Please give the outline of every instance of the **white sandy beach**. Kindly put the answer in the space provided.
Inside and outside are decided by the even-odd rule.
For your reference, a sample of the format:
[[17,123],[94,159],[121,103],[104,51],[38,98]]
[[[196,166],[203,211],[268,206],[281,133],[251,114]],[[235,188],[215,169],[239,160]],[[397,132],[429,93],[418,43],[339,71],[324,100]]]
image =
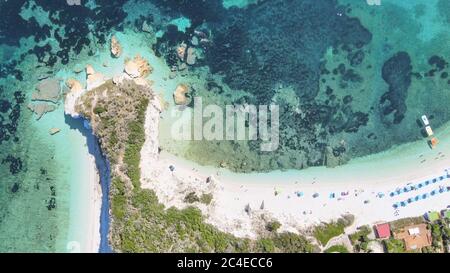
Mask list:
[[[446,169],[450,167],[450,160],[447,153],[450,147],[450,139],[446,138],[450,131],[450,125],[436,131],[441,141],[437,149],[431,150],[425,140],[402,145],[382,153],[353,160],[349,164],[335,168],[316,167],[304,170],[278,171],[267,173],[237,174],[224,169],[202,166],[163,152],[158,155],[157,129],[160,121],[156,117],[156,107],[150,106],[147,112],[146,129],[147,140],[141,153],[142,158],[141,163],[143,187],[155,190],[161,202],[167,207],[174,206],[180,208],[187,207],[184,198],[190,192],[213,194],[213,202],[208,206],[198,203],[194,204],[203,211],[207,221],[220,229],[231,233],[237,236],[254,238],[264,226],[261,222],[262,214],[267,219],[277,219],[282,225],[281,229],[295,232],[306,230],[309,226],[334,220],[345,214],[349,213],[355,216],[355,223],[352,228],[363,225],[422,215],[431,210],[441,210],[450,205],[450,193],[446,192],[394,209],[393,204],[445,187],[450,186],[450,181],[447,177]],[[444,175],[445,179],[416,190],[391,197],[389,193],[410,183],[415,184]],[[251,209],[250,214],[244,210],[248,203]],[[214,177],[210,183],[205,182],[210,175]],[[176,168],[172,173],[168,167],[172,165]],[[264,209],[259,208],[264,200]],[[335,197],[329,198],[333,192]],[[318,197],[312,197],[317,193]]]
[[90,209],[88,210],[88,214],[86,218],[87,224],[87,234],[86,243],[82,245],[81,252],[93,253],[97,253],[99,251],[100,241],[100,219],[102,200],[102,193],[100,184],[100,180],[98,171],[96,167],[95,160],[94,156],[89,155],[89,165],[92,166],[89,171],[88,175],[89,191],[89,196],[85,198],[88,200]]

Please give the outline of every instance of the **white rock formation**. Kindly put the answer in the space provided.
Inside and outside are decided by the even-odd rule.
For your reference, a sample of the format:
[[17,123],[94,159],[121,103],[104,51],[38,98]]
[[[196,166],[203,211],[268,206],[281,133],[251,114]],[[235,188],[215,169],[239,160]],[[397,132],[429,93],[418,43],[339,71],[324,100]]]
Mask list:
[[81,84],[81,83],[74,79],[68,79],[66,82],[67,87],[71,89],[70,90],[67,94],[65,98],[65,106],[64,104],[65,113],[75,118],[79,117],[79,115],[75,110],[75,106],[78,99],[83,94],[84,90]]

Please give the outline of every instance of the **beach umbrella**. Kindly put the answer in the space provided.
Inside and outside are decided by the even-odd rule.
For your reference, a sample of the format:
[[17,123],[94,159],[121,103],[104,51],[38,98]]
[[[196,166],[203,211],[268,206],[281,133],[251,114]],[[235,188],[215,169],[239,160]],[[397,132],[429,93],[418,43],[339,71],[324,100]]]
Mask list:
[[416,196],[415,199],[415,201],[419,201],[420,200],[420,196]]
[[318,195],[320,194],[316,193],[314,195],[313,193],[313,198],[316,198],[320,196]]
[[396,195],[394,194],[396,193],[392,192],[390,194],[391,197],[394,197]]
[[423,186],[423,184],[421,183],[417,185],[419,186],[417,187],[422,188]]
[[176,168],[172,165],[171,166],[170,164],[169,169],[172,173],[175,169]]
[[397,204],[393,204],[393,208],[396,209],[398,208],[398,204],[396,203]]
[[406,206],[406,203],[402,201],[400,204],[403,208],[404,207]]
[[432,182],[432,183],[436,183],[437,181],[437,179],[433,179]]

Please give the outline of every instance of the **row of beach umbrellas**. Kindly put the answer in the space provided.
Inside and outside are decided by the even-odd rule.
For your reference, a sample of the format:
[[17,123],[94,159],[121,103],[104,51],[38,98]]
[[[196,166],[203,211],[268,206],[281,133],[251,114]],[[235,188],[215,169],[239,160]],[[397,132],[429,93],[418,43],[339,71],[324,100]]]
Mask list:
[[390,197],[393,197],[401,194],[404,193],[410,192],[414,190],[420,189],[426,186],[440,182],[447,178],[450,178],[450,176],[448,173],[447,175],[434,178],[433,179],[422,182],[415,185],[409,185],[402,188],[399,188],[389,194]]
[[408,204],[422,200],[424,200],[430,197],[432,197],[438,194],[441,194],[446,192],[450,192],[450,187],[444,187],[442,186],[438,189],[440,190],[434,190],[429,193],[421,194],[423,195],[418,195],[414,197],[408,198],[407,200],[395,203],[394,205],[393,203],[393,208],[396,209],[400,207],[406,207]]

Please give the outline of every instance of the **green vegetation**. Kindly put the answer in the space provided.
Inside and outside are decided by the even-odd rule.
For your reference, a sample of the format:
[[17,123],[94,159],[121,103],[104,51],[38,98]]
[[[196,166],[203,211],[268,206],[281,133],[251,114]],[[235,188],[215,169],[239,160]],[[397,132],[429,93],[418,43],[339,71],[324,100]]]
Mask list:
[[123,219],[125,215],[126,211],[126,198],[125,193],[123,188],[124,184],[120,179],[116,177],[116,178],[112,179],[111,183],[114,188],[118,191],[117,193],[112,195],[111,202],[112,214],[115,218],[119,219]]
[[385,245],[386,249],[388,253],[405,253],[405,244],[403,240],[399,240],[392,238],[391,239],[385,240],[383,241]]
[[143,125],[145,121],[145,113],[149,100],[146,98],[142,98],[138,104],[136,111],[137,111],[137,115],[135,120],[129,123],[128,129],[129,135],[126,144],[124,159],[124,163],[126,164],[127,170],[126,172],[132,183],[135,188],[140,187],[140,151],[145,141],[145,131]]
[[394,233],[398,232],[403,228],[406,226],[420,224],[425,222],[424,218],[422,217],[412,217],[410,218],[405,218],[394,221],[389,223],[392,231]]
[[[200,210],[191,207],[181,210],[174,208],[165,208],[159,201],[154,191],[140,188],[140,152],[145,139],[144,123],[145,119],[145,111],[149,102],[151,92],[144,87],[135,85],[132,81],[117,86],[108,81],[106,84],[89,92],[83,96],[85,103],[78,106],[78,111],[85,117],[90,119],[94,132],[99,138],[103,151],[111,162],[112,178],[110,195],[112,217],[110,242],[114,250],[118,252],[310,252],[317,251],[305,237],[292,233],[272,233],[257,240],[241,239],[224,232],[205,222]],[[212,201],[212,195],[204,194],[199,198],[195,194],[187,196],[188,201],[201,202],[208,204]],[[100,109],[104,108],[109,110],[98,115],[92,115]],[[101,99],[97,100],[97,105],[90,105],[94,96]],[[101,97],[103,93],[107,93],[109,97]],[[272,228],[276,229],[277,224],[272,224]],[[106,87],[109,92],[102,92]]]
[[276,248],[281,252],[286,253],[292,253],[313,252],[319,251],[313,247],[308,241],[307,239],[303,237],[293,233],[287,232],[283,232],[285,233],[280,233],[275,235],[272,239]]
[[106,108],[102,106],[98,106],[94,108],[93,112],[98,115],[99,114],[104,113],[102,112],[106,112]]
[[281,224],[277,221],[272,221],[266,224],[266,230],[268,230],[270,232],[277,232],[277,231],[281,226]]
[[360,227],[358,231],[350,235],[349,236],[350,239],[354,247],[356,252],[362,252],[360,251],[367,252],[368,250],[368,246],[370,242],[370,240],[368,236],[371,232],[371,228],[368,226],[362,226],[364,227]]
[[427,217],[430,222],[435,222],[439,220],[440,218],[440,216],[438,212],[434,211],[432,212],[427,213]]
[[348,249],[343,245],[334,245],[336,246],[332,246],[324,251],[326,253],[349,253]]
[[443,252],[444,248],[445,250],[449,244],[449,236],[450,234],[449,221],[445,219],[441,219],[429,224],[428,225],[428,229],[432,230],[431,231],[432,239],[432,246],[427,248],[423,250],[423,252],[432,253],[438,253]]
[[344,229],[352,224],[354,219],[353,216],[347,215],[340,219],[335,222],[327,223],[316,227],[314,231],[314,236],[324,247],[328,242],[329,240],[344,233]]
[[261,251],[259,252],[270,253],[275,251],[275,246],[273,240],[267,239],[260,239],[257,244],[257,246]]
[[211,194],[202,194],[200,198],[200,202],[206,205],[207,205],[211,204],[213,197],[213,195]]
[[195,192],[191,192],[189,193],[185,196],[184,201],[187,203],[192,204],[196,202],[199,202],[200,200],[200,199]]

